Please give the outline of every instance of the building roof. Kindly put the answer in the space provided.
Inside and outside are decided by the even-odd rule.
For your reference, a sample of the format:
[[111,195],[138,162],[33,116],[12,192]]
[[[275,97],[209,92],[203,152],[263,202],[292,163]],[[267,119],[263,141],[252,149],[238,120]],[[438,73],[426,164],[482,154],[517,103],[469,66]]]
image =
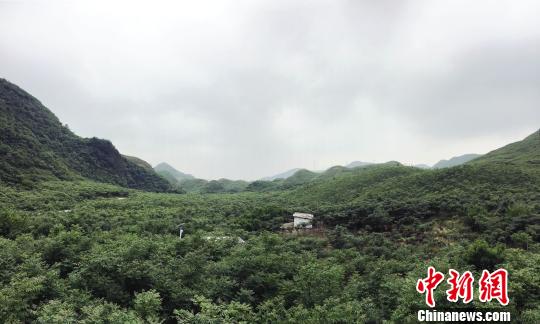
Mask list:
[[309,220],[313,219],[314,216],[311,214],[305,213],[295,212],[293,215],[294,218],[298,218],[309,219]]

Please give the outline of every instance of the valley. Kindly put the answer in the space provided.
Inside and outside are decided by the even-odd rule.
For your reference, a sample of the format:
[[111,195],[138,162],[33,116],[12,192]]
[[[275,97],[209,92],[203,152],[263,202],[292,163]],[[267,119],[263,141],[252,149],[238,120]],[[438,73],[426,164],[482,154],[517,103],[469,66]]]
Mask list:
[[[425,308],[422,296],[415,291],[415,284],[430,264],[445,273],[451,268],[471,271],[477,278],[483,269],[506,268],[510,274],[510,305],[448,303],[443,290],[436,291],[435,302],[447,309],[505,309],[519,322],[536,323],[540,316],[540,132],[465,163],[448,168],[424,169],[393,162],[364,165],[355,168],[333,167],[321,173],[298,169],[287,177],[249,182],[234,182],[224,179],[195,184],[196,178],[167,169],[159,176],[144,160],[122,156],[108,140],[81,138],[71,132],[40,102],[8,81],[0,83],[0,320],[7,323],[351,323],[413,322],[418,309]],[[315,231],[304,230],[294,234],[284,234],[279,226],[291,221],[293,212],[312,213]],[[193,190],[182,189],[191,180]],[[183,226],[183,236],[178,235],[179,224]],[[180,184],[175,188],[172,177]]]

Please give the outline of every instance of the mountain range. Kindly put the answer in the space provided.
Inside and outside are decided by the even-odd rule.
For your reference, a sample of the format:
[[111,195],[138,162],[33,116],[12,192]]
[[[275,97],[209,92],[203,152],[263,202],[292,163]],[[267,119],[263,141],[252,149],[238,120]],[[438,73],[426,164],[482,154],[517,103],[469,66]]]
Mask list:
[[[413,166],[422,169],[437,169],[450,167],[460,165],[470,161],[483,155],[479,154],[466,154],[459,156],[450,158],[449,160],[441,160],[432,166],[425,164],[417,164]],[[305,170],[307,169],[296,168],[271,176],[266,177],[259,179],[262,181],[271,181],[279,179],[286,179],[292,176],[297,172],[301,170]],[[359,168],[377,164],[381,163],[376,163],[360,161],[354,161],[344,166],[344,168],[352,169],[353,168]],[[334,168],[341,166],[335,166],[330,168],[325,171],[310,171],[317,173],[322,173]]]
[[[145,161],[139,158],[120,154],[111,142],[103,139],[79,137],[62,124],[54,114],[28,93],[4,79],[0,79],[0,157],[0,182],[28,186],[38,181],[58,179],[65,180],[88,179],[115,184],[130,188],[161,192],[181,189],[188,192],[212,193],[217,192],[264,191],[294,188],[316,180],[336,178],[344,174],[352,174],[354,170],[379,166],[402,165],[395,161],[380,164],[358,161],[351,162],[345,166],[335,166],[323,171],[313,171],[297,168],[252,182],[224,179],[207,181],[177,170],[165,162],[158,164],[153,168]],[[440,161],[431,168],[435,169],[448,168],[474,162],[486,161],[497,155],[499,160],[508,162],[524,154],[524,149],[517,145],[506,147],[483,156],[476,154],[467,154]],[[416,168],[429,169],[429,165],[417,165]]]
[[[383,163],[375,163],[359,161],[354,161],[344,166],[333,166],[324,171],[314,171],[300,168],[296,168],[271,176],[265,177],[251,183],[245,182],[236,182],[233,192],[244,189],[258,191],[274,190],[278,188],[289,188],[309,182],[316,178],[326,178],[342,173],[346,173],[352,169],[361,168],[378,165],[384,165],[393,164],[402,165],[398,162],[394,161]],[[173,185],[181,188],[189,192],[203,192],[207,191],[204,187],[208,184],[208,180],[198,179],[189,174],[179,171],[167,163],[163,162],[154,167],[154,170],[169,181]],[[467,154],[451,158],[448,160],[441,160],[432,167],[426,164],[419,164],[413,166],[422,169],[441,169],[461,165],[481,156],[480,154]],[[226,180],[230,183],[232,180],[220,179],[215,181],[223,183]],[[227,185],[222,190],[226,190]],[[221,189],[216,192],[222,192]]]

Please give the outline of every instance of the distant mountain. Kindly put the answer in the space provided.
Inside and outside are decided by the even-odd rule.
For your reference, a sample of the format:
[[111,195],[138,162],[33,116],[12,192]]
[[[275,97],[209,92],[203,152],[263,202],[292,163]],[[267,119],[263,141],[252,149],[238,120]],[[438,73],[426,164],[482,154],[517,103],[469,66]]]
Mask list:
[[324,178],[325,177],[331,177],[335,176],[339,174],[351,172],[351,169],[356,168],[356,167],[351,168],[342,166],[334,166],[329,168],[322,173],[320,177]]
[[226,179],[212,180],[208,181],[208,180],[193,178],[195,179],[189,179],[182,181],[179,185],[181,189],[187,192],[194,193],[233,193],[243,191],[247,188],[249,184],[247,181],[239,180],[232,180]]
[[432,167],[426,164],[417,164],[415,165],[412,166],[418,168],[423,169],[431,169]]
[[393,161],[389,161],[389,162],[377,164],[367,164],[361,167],[356,167],[350,168],[342,166],[333,166],[324,171],[317,172],[304,169],[299,169],[292,175],[285,179],[275,179],[271,181],[260,180],[249,183],[246,189],[248,191],[269,191],[290,189],[317,182],[325,181],[336,178],[359,172],[365,169],[374,168],[379,166],[383,167],[398,166],[402,166],[399,162]]
[[306,183],[314,179],[319,176],[319,174],[315,172],[305,169],[299,169],[299,170],[289,177],[283,180],[283,187],[287,188]]
[[442,160],[438,162],[431,168],[436,169],[451,167],[463,164],[477,158],[481,156],[480,154],[466,154],[461,156],[453,157],[448,160]]
[[360,161],[354,161],[344,166],[347,168],[351,168],[362,167],[370,165],[374,164],[373,163]]
[[[351,169],[347,172],[337,167],[332,168],[308,183],[297,187],[287,193],[287,199],[298,199],[313,206],[328,204],[337,206],[346,202],[345,211],[356,210],[351,214],[336,213],[336,225],[346,220],[348,225],[356,219],[362,220],[369,216],[372,210],[382,201],[387,201],[393,208],[392,217],[403,217],[407,215],[440,215],[441,211],[451,215],[450,210],[458,210],[467,204],[477,204],[483,200],[494,213],[512,201],[504,197],[514,192],[517,201],[536,202],[540,191],[540,130],[521,141],[507,145],[455,167],[448,167],[427,171],[419,168],[403,166],[395,162]],[[442,203],[435,209],[427,212],[421,206],[434,196]],[[538,217],[529,212],[532,217]]]
[[0,79],[0,182],[17,185],[30,186],[39,181],[56,179],[71,180],[86,178],[101,182],[111,183],[126,187],[154,191],[166,191],[171,190],[171,186],[153,171],[148,169],[140,162],[133,162],[133,158],[122,156],[110,141],[96,138],[82,138],[76,135],[60,122],[56,116],[36,99],[20,88],[4,79]]
[[214,180],[210,181],[203,187],[201,191],[207,193],[233,193],[243,191],[245,190],[249,183],[247,181],[239,180],[233,180],[227,179],[221,178],[223,179]]
[[239,180],[231,180],[227,179],[211,180],[199,179],[190,174],[187,174],[177,170],[169,164],[162,162],[154,167],[155,171],[169,182],[173,187],[189,193],[231,193],[243,191],[245,190],[249,183],[247,181]]
[[164,162],[162,162],[155,166],[154,169],[157,173],[165,177],[166,178],[174,178],[177,182],[182,182],[186,180],[191,180],[196,178],[193,175],[184,173],[180,171],[179,171],[170,165]]
[[172,187],[176,188],[180,188],[180,182],[171,174],[167,171],[160,171],[162,172],[157,172],[159,176],[160,176],[166,180]]
[[299,168],[296,168],[292,169],[276,175],[267,177],[261,179],[259,180],[266,181],[272,181],[278,179],[286,179],[294,174],[298,171],[302,169]]
[[274,178],[271,180],[259,180],[249,183],[245,189],[249,191],[265,191],[280,190],[292,188],[309,182],[318,177],[320,173],[315,172],[305,169],[294,169],[273,177],[268,177],[263,179],[268,179]]
[[[296,173],[301,170],[303,170],[311,172],[315,174],[320,174],[325,172],[329,170],[329,169],[325,171],[310,171],[306,169],[296,168],[284,172],[276,175],[263,178],[259,179],[262,181],[271,181],[279,179],[286,179],[292,176]],[[364,167],[370,165],[374,163],[358,161],[354,161],[344,166],[339,166],[331,167],[330,169],[338,167],[343,168],[349,168]]]

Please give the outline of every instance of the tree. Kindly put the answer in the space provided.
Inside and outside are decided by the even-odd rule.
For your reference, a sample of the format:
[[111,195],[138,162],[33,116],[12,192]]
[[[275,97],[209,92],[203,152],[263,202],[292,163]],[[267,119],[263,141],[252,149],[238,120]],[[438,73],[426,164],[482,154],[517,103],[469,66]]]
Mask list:
[[342,284],[344,279],[344,269],[339,265],[331,265],[319,262],[313,262],[301,267],[293,279],[298,298],[305,306],[312,307],[318,304],[322,304],[324,300],[332,296],[340,295],[339,294],[342,288]]
[[138,315],[145,320],[150,323],[159,323],[159,314],[161,310],[161,303],[162,301],[160,295],[157,291],[153,290],[143,292],[135,294],[134,304],[133,308]]
[[511,235],[511,238],[514,243],[518,246],[526,250],[527,250],[530,243],[532,242],[532,238],[528,233],[524,232],[519,232]]
[[469,246],[465,253],[465,258],[466,262],[475,266],[477,270],[481,270],[485,269],[490,270],[494,270],[495,266],[503,262],[504,260],[504,249],[502,245],[498,245],[494,247],[490,247],[486,241],[482,240],[477,240]]
[[242,324],[253,323],[255,316],[251,307],[251,306],[237,302],[232,302],[228,304],[218,304],[212,303],[212,301],[202,296],[198,296],[193,299],[193,301],[201,310],[197,313],[192,312],[185,310],[175,310],[174,313],[179,324],[218,324],[223,323]]

